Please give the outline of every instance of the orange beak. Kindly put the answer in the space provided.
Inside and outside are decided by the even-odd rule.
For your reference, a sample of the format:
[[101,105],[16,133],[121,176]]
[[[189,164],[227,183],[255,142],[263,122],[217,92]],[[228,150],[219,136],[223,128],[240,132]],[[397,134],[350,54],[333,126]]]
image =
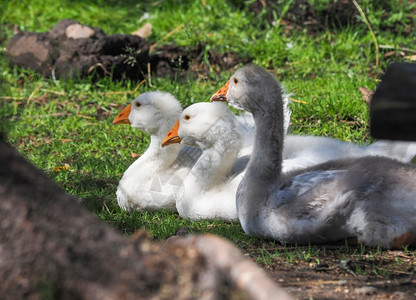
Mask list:
[[113,121],[113,123],[114,125],[119,124],[131,124],[128,118],[131,111],[131,106],[132,106],[131,102],[128,106],[123,109]]
[[179,143],[181,142],[181,138],[178,136],[179,124],[179,120],[178,120],[168,133],[163,140],[161,144],[162,147],[175,143]]
[[226,99],[226,94],[227,94],[230,81],[228,80],[226,84],[218,90],[218,92],[213,95],[210,99],[211,102],[216,101],[224,102],[228,102],[227,97]]

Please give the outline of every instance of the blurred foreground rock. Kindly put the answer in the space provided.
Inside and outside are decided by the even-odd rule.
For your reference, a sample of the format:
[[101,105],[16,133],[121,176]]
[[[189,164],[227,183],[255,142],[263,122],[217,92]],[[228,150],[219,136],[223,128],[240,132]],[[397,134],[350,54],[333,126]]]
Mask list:
[[253,263],[245,259],[239,250],[226,241],[213,236],[193,236],[173,239],[168,242],[152,243],[145,232],[138,232],[129,239],[119,234],[111,227],[97,219],[72,196],[66,194],[40,171],[25,160],[12,147],[2,140],[0,136],[0,225],[0,299],[193,299],[289,299],[286,293],[279,288]]

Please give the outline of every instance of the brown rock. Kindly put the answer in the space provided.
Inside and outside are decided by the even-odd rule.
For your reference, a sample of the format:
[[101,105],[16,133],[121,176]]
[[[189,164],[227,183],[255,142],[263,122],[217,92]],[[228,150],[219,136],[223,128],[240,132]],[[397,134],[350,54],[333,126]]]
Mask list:
[[65,34],[67,38],[79,39],[82,38],[89,38],[93,36],[94,34],[94,30],[87,26],[86,26],[79,24],[73,24],[69,26],[68,26],[65,31]]
[[13,65],[23,66],[39,72],[44,75],[49,74],[52,68],[54,59],[59,55],[56,46],[56,42],[49,38],[48,34],[43,33],[43,34],[19,32],[10,39],[7,45],[7,57],[11,60]]

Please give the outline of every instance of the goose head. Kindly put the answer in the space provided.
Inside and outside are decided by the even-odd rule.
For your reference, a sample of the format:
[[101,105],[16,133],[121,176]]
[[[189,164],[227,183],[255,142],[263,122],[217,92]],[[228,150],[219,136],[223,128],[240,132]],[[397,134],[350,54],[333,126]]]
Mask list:
[[113,121],[113,124],[131,124],[131,126],[146,132],[151,135],[155,135],[162,134],[164,136],[176,121],[182,110],[181,106],[177,99],[168,93],[157,91],[147,92],[140,95],[132,101],[133,102],[123,109]]
[[215,101],[218,99],[227,101],[233,106],[237,108],[243,109],[253,114],[256,130],[252,152],[246,175],[250,173],[252,178],[254,178],[269,182],[274,181],[281,172],[282,151],[285,132],[284,107],[284,101],[280,85],[276,79],[267,71],[257,66],[252,65],[238,69],[230,79],[227,88],[227,84],[211,97],[211,101]]
[[202,102],[191,105],[184,110],[176,124],[166,136],[162,143],[162,147],[175,143],[179,143],[194,147],[200,148],[204,150],[215,147],[220,148],[240,146],[241,138],[236,127],[235,117],[225,104],[218,102],[210,103],[206,102]]
[[[235,108],[253,113],[253,115],[260,113],[264,114],[265,112],[269,111],[270,107],[275,105],[274,100],[278,94],[280,97],[282,93],[279,85],[276,85],[276,81],[270,73],[260,67],[254,65],[250,65],[237,70],[227,83],[215,94],[211,97],[211,101],[225,101]],[[279,106],[282,106],[281,101]]]

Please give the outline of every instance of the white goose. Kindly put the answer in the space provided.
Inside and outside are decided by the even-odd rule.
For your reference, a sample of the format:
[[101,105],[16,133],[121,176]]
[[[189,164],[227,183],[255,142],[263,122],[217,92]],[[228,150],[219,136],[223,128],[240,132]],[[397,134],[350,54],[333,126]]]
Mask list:
[[252,154],[244,176],[238,188],[236,197],[238,217],[243,228],[246,233],[278,240],[282,242],[303,244],[312,243],[326,243],[351,238],[371,247],[398,248],[415,242],[416,226],[416,170],[413,166],[383,157],[365,157],[354,159],[337,160],[282,175],[282,151],[284,139],[282,120],[284,115],[280,85],[270,73],[257,66],[249,66],[237,70],[230,80],[229,86],[221,89],[211,100],[226,99],[232,106],[252,112],[256,126],[256,135]]
[[200,148],[204,151],[184,181],[184,195],[176,201],[177,209],[182,217],[194,220],[207,219],[219,219],[227,221],[237,221],[235,198],[235,193],[242,176],[242,172],[245,167],[244,161],[241,166],[238,158],[241,154],[242,144],[241,130],[240,125],[233,113],[222,103],[212,103],[200,102],[192,105],[185,109],[178,121],[172,129],[166,136],[162,144],[167,149],[179,143]]
[[133,209],[139,211],[145,210],[154,211],[164,209],[168,211],[176,211],[176,198],[180,196],[182,189],[182,183],[191,168],[201,153],[201,150],[177,144],[167,148],[162,148],[160,144],[163,138],[177,120],[182,111],[180,103],[171,94],[157,91],[140,94],[132,103],[122,110],[114,120],[112,124],[128,124],[149,134],[151,139],[150,145],[143,155],[134,162],[125,172],[119,183],[116,193],[118,204],[123,210],[129,211]]

